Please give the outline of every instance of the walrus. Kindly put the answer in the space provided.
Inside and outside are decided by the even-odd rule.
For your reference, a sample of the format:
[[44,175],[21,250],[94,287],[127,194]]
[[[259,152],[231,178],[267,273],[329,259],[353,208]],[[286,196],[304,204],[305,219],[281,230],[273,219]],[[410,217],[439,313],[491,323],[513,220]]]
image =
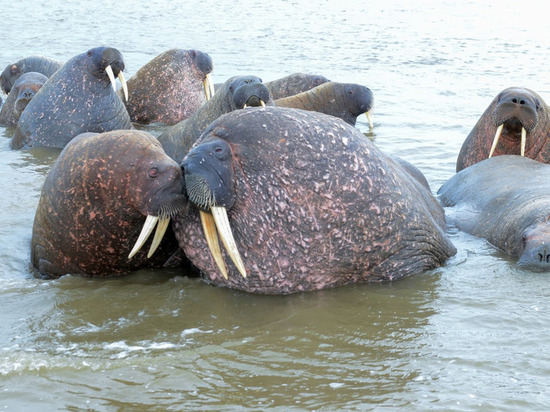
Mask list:
[[33,55],[22,59],[14,63],[7,65],[0,76],[0,86],[5,93],[9,94],[14,84],[21,75],[28,72],[37,72],[42,74],[49,78],[62,66],[62,62],[45,56]]
[[338,117],[350,124],[354,126],[359,115],[365,113],[372,129],[372,120],[370,114],[373,104],[373,93],[369,88],[357,84],[349,83],[327,82],[308,91],[281,99],[274,100],[275,106],[282,107],[288,107],[306,110],[316,111]]
[[[45,277],[58,277],[67,274],[104,277],[122,275],[144,267],[160,267],[170,260],[171,256],[180,249],[172,233],[161,243],[164,232],[169,226],[170,218],[186,203],[180,166],[166,155],[155,137],[144,131],[128,130],[117,130],[100,134],[94,133],[84,133],[72,139],[61,152],[45,180],[34,221],[31,245],[31,264]],[[157,230],[148,252],[142,247],[158,221]],[[144,230],[140,237],[142,226]]]
[[270,92],[258,76],[234,76],[227,80],[220,89],[216,91],[213,97],[188,118],[169,128],[158,137],[166,153],[177,162],[181,162],[193,144],[210,123],[223,114],[238,109],[263,105],[274,105]]
[[0,111],[0,125],[7,126],[16,126],[22,112],[37,92],[48,79],[45,75],[35,72],[28,72],[19,77],[13,86],[5,102]]
[[517,264],[533,271],[550,271],[550,193],[547,189],[550,176],[550,165],[517,155],[502,155],[486,159],[464,169],[448,180],[439,190],[439,199],[444,207],[449,207],[450,222],[463,231],[485,239],[508,255],[519,259]]
[[14,149],[42,146],[62,149],[74,136],[86,132],[102,132],[119,129],[131,129],[132,125],[125,106],[116,94],[115,76],[119,76],[124,90],[126,90],[126,83],[123,75],[124,63],[121,53],[116,49],[108,47],[96,47],[72,58],[53,74],[37,93],[22,113],[15,130],[10,146]]
[[307,91],[329,81],[330,80],[321,75],[317,75],[301,73],[295,73],[270,81],[264,83],[271,93],[273,100],[287,97]]
[[508,154],[522,155],[544,163],[550,163],[550,143],[547,138],[550,131],[550,109],[539,95],[533,91],[523,87],[512,87],[504,90],[497,95],[482,115],[464,142],[457,159],[456,170],[458,172],[471,165],[493,156]]
[[[128,100],[125,104],[132,121],[142,124],[148,124],[157,122],[172,125],[187,118],[206,102],[213,92],[210,77],[213,67],[212,60],[208,54],[195,50],[171,49],[159,55],[140,68],[128,81]],[[123,97],[120,90],[119,95]]]
[[[265,107],[234,111],[222,116],[210,125],[184,159],[182,165],[189,204],[173,218],[173,228],[182,250],[208,281],[216,285],[262,294],[287,294],[357,283],[399,279],[440,266],[457,251],[446,236],[444,210],[429,191],[391,158],[383,153],[356,128],[337,118],[320,113],[279,107]],[[227,252],[219,245],[217,231]]]

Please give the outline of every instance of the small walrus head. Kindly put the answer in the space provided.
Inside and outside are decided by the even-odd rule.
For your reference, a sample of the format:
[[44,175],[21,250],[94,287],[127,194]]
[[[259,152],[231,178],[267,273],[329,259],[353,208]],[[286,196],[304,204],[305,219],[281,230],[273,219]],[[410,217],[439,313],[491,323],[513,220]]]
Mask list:
[[246,271],[239,252],[230,227],[227,212],[233,205],[235,201],[233,158],[231,147],[226,141],[218,138],[212,138],[204,141],[190,151],[184,159],[181,165],[184,175],[186,190],[190,202],[199,208],[201,220],[207,243],[213,258],[224,277],[228,277],[227,270],[221,252],[218,240],[218,232],[229,255],[242,276],[246,278]]
[[255,76],[239,76],[232,81],[229,86],[229,90],[232,96],[232,109],[240,109],[248,107],[256,107],[260,106],[273,105],[273,101],[269,89],[263,84],[261,79]]
[[123,71],[125,67],[122,55],[117,49],[109,47],[97,47],[91,49],[86,52],[86,65],[90,73],[95,77],[110,83],[114,91],[116,92],[116,87],[115,76],[120,79],[123,89],[126,101],[128,101],[128,90]]
[[518,138],[520,145],[520,154],[524,157],[527,137],[527,134],[532,132],[536,127],[538,123],[538,114],[541,107],[541,102],[539,98],[535,93],[523,88],[508,88],[497,95],[495,107],[493,111],[493,120],[494,124],[497,128],[496,132],[489,155],[492,156],[503,133],[508,137]]

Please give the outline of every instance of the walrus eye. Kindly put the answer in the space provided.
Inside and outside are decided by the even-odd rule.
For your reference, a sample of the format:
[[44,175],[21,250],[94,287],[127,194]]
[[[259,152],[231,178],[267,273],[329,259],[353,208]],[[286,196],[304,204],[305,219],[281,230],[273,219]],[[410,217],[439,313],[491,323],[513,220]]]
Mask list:
[[148,170],[148,176],[151,178],[157,178],[159,174],[159,172],[158,168],[154,167]]
[[540,102],[537,98],[535,102],[536,110],[539,110],[540,106]]
[[90,49],[87,53],[88,58],[89,57],[93,55],[91,54],[93,54],[91,50]]
[[354,91],[352,89],[348,89],[347,94],[348,92],[348,95],[352,96],[354,95]]

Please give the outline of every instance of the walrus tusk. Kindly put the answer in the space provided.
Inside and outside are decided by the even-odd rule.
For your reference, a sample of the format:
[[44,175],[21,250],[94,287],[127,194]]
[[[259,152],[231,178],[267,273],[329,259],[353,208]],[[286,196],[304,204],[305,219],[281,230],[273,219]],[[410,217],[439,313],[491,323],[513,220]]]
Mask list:
[[228,254],[239,271],[244,278],[247,276],[245,268],[232,233],[227,214],[226,207],[211,206],[211,210],[217,229]]
[[126,81],[122,71],[120,71],[118,75],[118,77],[122,85],[124,96],[127,103],[128,101],[128,89]]
[[372,131],[373,129],[373,122],[372,117],[369,111],[365,112],[365,114],[369,123],[370,130]]
[[491,158],[493,154],[501,135],[503,128],[504,124],[502,124],[497,128],[496,132],[492,145],[491,150],[490,148],[489,158]]
[[[266,105],[264,101],[260,99],[260,106],[262,107],[266,107]],[[243,109],[247,108],[248,107],[252,107],[254,106],[249,106],[245,103],[243,107]]]
[[260,103],[261,107],[266,107],[266,105],[263,100],[260,100]]
[[208,100],[210,100],[213,96],[215,92],[213,84],[211,80],[211,78],[210,74],[206,74],[205,78],[203,82],[203,86],[205,90],[206,98]]
[[156,216],[148,215],[145,222],[141,232],[133,248],[128,257],[130,259],[139,251],[150,235],[159,219],[160,218]]
[[206,240],[210,251],[213,258],[224,278],[228,280],[228,275],[226,266],[222,256],[215,224],[215,221],[212,214],[205,212],[201,210],[200,213],[201,221]]
[[116,93],[116,83],[113,71],[111,66],[109,64],[105,69],[105,71],[107,74],[110,80],[113,89]]
[[161,242],[167,229],[168,225],[170,222],[170,217],[160,217],[158,223],[156,231],[148,253],[147,258],[151,257],[157,249]]
[[521,156],[523,156],[525,155],[526,137],[526,130],[523,126],[522,128],[521,135]]

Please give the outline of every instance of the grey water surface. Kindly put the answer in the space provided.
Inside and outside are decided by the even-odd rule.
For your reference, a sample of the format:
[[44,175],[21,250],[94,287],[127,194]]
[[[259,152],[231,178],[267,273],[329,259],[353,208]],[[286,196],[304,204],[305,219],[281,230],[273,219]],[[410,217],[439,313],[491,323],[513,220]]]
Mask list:
[[[58,152],[42,149],[11,151],[8,143],[14,130],[0,127],[0,410],[15,411],[89,410],[98,411],[183,410],[389,410],[501,411],[546,410],[550,407],[550,280],[547,274],[526,272],[489,244],[450,227],[448,231],[459,252],[445,267],[392,283],[361,285],[287,296],[257,296],[212,286],[174,270],[141,271],[122,278],[101,280],[67,276],[51,281],[38,279],[30,267],[29,238],[42,183]],[[411,161],[424,172],[435,192],[454,172],[456,157],[465,137],[495,95],[508,86],[530,87],[550,103],[550,24],[542,2],[500,0],[478,1],[340,0],[246,1],[84,0],[79,2],[20,0],[5,7],[0,49],[0,68],[23,57],[38,53],[63,61],[100,44],[118,48],[125,58],[127,79],[154,56],[170,48],[198,49],[211,55],[214,63],[213,81],[222,82],[233,75],[254,74],[267,81],[295,72],[319,73],[335,81],[360,83],[371,88],[375,96],[374,131],[370,134],[365,116],[357,124],[383,150]]]

